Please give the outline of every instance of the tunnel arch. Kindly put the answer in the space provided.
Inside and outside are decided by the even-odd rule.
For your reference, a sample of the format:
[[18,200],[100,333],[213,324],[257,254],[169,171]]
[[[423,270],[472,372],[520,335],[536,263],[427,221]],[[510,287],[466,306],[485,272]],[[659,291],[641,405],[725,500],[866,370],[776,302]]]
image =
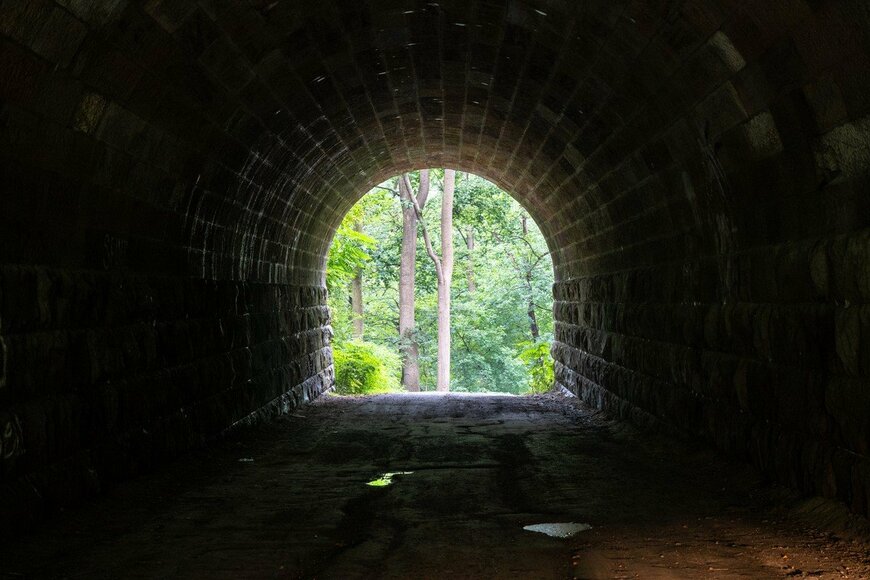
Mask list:
[[[521,3],[509,3],[483,11],[487,18],[475,21],[476,5],[465,11],[456,4],[410,3],[406,6],[372,11],[372,19],[380,18],[392,28],[365,43],[363,48],[347,44],[352,71],[344,77],[331,73],[329,61],[317,63],[324,51],[322,39],[332,43],[343,28],[342,10],[360,15],[344,5],[327,18],[330,8],[273,8],[277,11],[305,12],[306,25],[298,25],[314,54],[313,63],[294,64],[295,85],[311,102],[303,119],[311,118],[311,126],[333,132],[330,150],[321,147],[301,123],[293,128],[303,135],[320,162],[342,176],[332,179],[321,176],[317,185],[324,188],[314,213],[335,212],[330,204],[336,179],[343,193],[366,190],[357,176],[367,177],[373,166],[381,176],[423,166],[449,165],[491,177],[510,191],[521,191],[525,203],[536,206],[541,198],[558,207],[538,211],[544,228],[564,212],[565,200],[558,197],[559,188],[568,181],[587,190],[595,181],[578,179],[579,166],[565,170],[571,159],[582,159],[587,152],[598,153],[599,139],[604,143],[608,123],[620,130],[620,116],[629,116],[620,109],[608,111],[620,86],[637,79],[623,74],[612,89],[607,80],[591,79],[578,75],[568,76],[556,66],[568,62],[572,68],[582,54],[562,49],[575,43],[598,58],[599,46],[580,33],[588,31],[581,17],[600,17],[622,32],[621,21],[637,23],[638,11],[650,20],[656,18],[643,7],[599,6],[589,12],[559,5],[548,11]],[[516,42],[490,47],[489,71],[470,63],[475,55],[455,63],[441,58],[439,44],[456,38],[455,30],[472,29],[464,37],[465,46],[477,39],[476,30],[496,28],[500,22]],[[564,103],[536,88],[534,100],[522,93],[520,82],[507,83],[503,92],[485,90],[500,68],[511,67],[512,59],[524,61],[532,79],[523,79],[522,89],[529,90],[533,80],[553,82],[557,74],[562,85],[572,87],[572,97],[581,96],[576,102]],[[280,134],[270,134],[268,119],[263,121],[261,145],[254,145],[241,173],[249,173],[252,164],[267,164],[277,173],[287,151],[273,144],[285,141]],[[353,134],[369,158],[359,164],[335,127],[349,113],[358,131]],[[589,125],[603,135],[592,135],[582,151],[569,141],[565,126],[579,130]],[[710,45],[733,61],[743,58],[721,31]],[[621,57],[634,57],[661,31],[654,28],[640,31],[640,37]],[[362,82],[367,99],[357,108],[348,107],[345,92],[351,92],[350,79]],[[301,260],[297,270],[315,271],[317,259],[295,248],[290,262]],[[445,141],[447,117],[450,113],[462,128],[458,143]],[[264,215],[280,214],[285,222],[298,224],[298,219],[320,221],[300,211],[290,221],[285,213],[261,210]],[[268,63],[265,81],[283,56],[271,52],[260,63]],[[706,46],[707,36],[699,34],[686,52]],[[417,79],[396,71],[420,68]],[[360,55],[375,59],[375,65],[363,66]],[[274,164],[262,151],[271,150],[279,160]],[[466,118],[481,118],[480,126],[469,125]],[[628,99],[620,93],[618,106],[626,107]],[[426,43],[426,25],[436,29]],[[420,142],[414,150],[407,147],[410,138]],[[407,128],[417,128],[418,136],[409,138]],[[307,179],[313,170],[302,160]],[[558,226],[562,231],[577,224],[563,223]],[[522,149],[528,154],[518,161],[517,152]],[[636,108],[643,102],[639,97],[630,104]],[[454,86],[443,79],[453,73]],[[656,85],[637,84],[646,89],[660,88]],[[309,189],[303,179],[296,189]],[[385,87],[378,87],[380,77],[386,78]],[[322,28],[334,33],[317,36]],[[308,231],[304,224],[290,229]],[[683,64],[675,60],[667,63],[672,67]],[[290,176],[272,176],[293,182]],[[554,62],[546,62],[543,55],[549,55]],[[536,192],[547,187],[545,196]],[[312,244],[296,244],[309,249]],[[430,64],[437,61],[440,71]],[[572,119],[570,105],[576,109]]]
[[485,176],[524,202],[554,249],[558,382],[591,403],[621,416],[710,440],[796,488],[841,498],[861,513],[870,505],[869,337],[870,137],[870,12],[861,0],[682,1],[441,0],[437,2],[112,0],[89,3],[31,0],[0,5],[0,172],[0,288],[2,480],[7,509],[83,495],[101,478],[113,479],[212,438],[234,424],[297,405],[318,395],[331,381],[328,320],[322,277],[324,252],[343,209],[381,177],[424,166],[452,167]]
[[[454,235],[454,279],[450,310],[451,360],[450,389],[443,393],[505,393],[517,395],[540,394],[541,387],[532,384],[537,365],[523,358],[528,348],[542,346],[533,356],[552,370],[551,344],[553,320],[552,293],[554,274],[551,246],[529,210],[516,197],[484,177],[468,171],[455,170]],[[330,234],[327,255],[333,261],[338,230],[345,230],[337,255],[344,257],[347,245],[359,248],[367,255],[358,282],[349,275],[337,274],[328,283],[333,355],[358,340],[406,356],[396,323],[400,315],[402,264],[404,260],[403,209],[398,186],[403,176],[422,180],[422,170],[409,170],[378,181],[341,214],[340,222]],[[419,383],[419,392],[436,392],[434,365],[439,331],[438,306],[426,303],[437,294],[435,269],[426,257],[422,266],[415,265],[411,280],[431,279],[426,283],[412,282],[418,354],[418,372],[429,377]],[[424,211],[426,227],[438,232],[431,240],[436,254],[441,254],[441,199],[445,168],[428,168],[431,179]],[[499,302],[510,304],[515,287],[522,287],[514,311],[523,313],[519,321],[511,318],[506,309],[490,308],[473,299],[480,296],[499,296]],[[339,366],[336,362],[335,394],[357,394],[347,384],[341,385]],[[517,276],[509,281],[487,278],[486,272],[506,270]],[[468,207],[485,207],[486,217],[479,222],[470,217]],[[362,232],[371,240],[371,246],[360,245],[347,230]],[[499,328],[502,337],[475,336],[479,330]],[[388,210],[379,209],[385,198],[381,197],[371,206],[364,205],[366,197],[386,196]],[[418,231],[418,257],[426,256],[422,234]],[[477,188],[485,189],[483,205],[474,205]],[[487,356],[502,349],[514,353],[489,360]],[[405,369],[400,367],[398,388],[406,389],[404,381]],[[348,265],[339,259],[333,267],[347,273]],[[510,362],[524,366],[521,375],[511,371]],[[362,317],[353,307],[358,295],[361,299]],[[519,250],[508,242],[514,236],[522,240]],[[459,351],[483,360],[471,364]],[[364,322],[358,335],[354,322],[359,316]],[[504,262],[492,257],[503,253]],[[359,295],[351,289],[359,283]],[[472,246],[467,245],[471,233]]]

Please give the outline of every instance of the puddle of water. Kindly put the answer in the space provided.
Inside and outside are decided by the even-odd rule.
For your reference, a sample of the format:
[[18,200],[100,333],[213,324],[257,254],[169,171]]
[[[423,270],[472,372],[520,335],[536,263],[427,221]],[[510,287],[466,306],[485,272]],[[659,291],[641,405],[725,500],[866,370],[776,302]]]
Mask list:
[[571,522],[569,523],[544,523],[524,526],[524,530],[541,533],[558,538],[570,538],[582,531],[586,531],[592,529],[591,525],[584,523],[577,523]]
[[407,472],[391,472],[385,473],[379,478],[369,482],[366,485],[374,487],[385,487],[391,485],[395,476],[404,475],[409,475],[415,473],[409,471]]

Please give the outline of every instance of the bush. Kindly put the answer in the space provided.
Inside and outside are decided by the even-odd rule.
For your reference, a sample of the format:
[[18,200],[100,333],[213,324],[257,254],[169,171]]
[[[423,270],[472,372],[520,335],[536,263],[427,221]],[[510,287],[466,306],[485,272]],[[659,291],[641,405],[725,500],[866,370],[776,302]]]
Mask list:
[[382,346],[362,341],[354,341],[333,346],[333,352],[335,371],[335,392],[342,395],[363,395],[400,391],[401,360],[399,355]]
[[554,363],[550,353],[550,344],[545,341],[535,343],[529,342],[522,343],[518,346],[522,349],[518,357],[526,366],[529,372],[529,392],[534,393],[543,393],[549,391],[554,385],[555,380],[554,373]]

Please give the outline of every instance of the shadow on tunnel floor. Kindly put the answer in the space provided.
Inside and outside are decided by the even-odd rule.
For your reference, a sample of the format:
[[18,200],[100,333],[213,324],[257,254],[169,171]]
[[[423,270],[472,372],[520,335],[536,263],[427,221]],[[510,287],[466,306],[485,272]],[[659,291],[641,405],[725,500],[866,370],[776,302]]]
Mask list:
[[[837,504],[805,502],[782,488],[767,485],[751,467],[730,461],[699,445],[687,444],[616,422],[565,397],[450,393],[321,398],[306,408],[236,434],[219,444],[174,462],[153,474],[119,485],[95,503],[62,513],[35,532],[10,540],[0,548],[0,573],[37,578],[67,577],[302,578],[581,578],[815,577],[870,577],[869,546],[855,527],[858,518],[836,520]],[[545,523],[576,523],[583,529],[570,538],[556,538],[523,529]],[[368,485],[389,475],[389,485]]]

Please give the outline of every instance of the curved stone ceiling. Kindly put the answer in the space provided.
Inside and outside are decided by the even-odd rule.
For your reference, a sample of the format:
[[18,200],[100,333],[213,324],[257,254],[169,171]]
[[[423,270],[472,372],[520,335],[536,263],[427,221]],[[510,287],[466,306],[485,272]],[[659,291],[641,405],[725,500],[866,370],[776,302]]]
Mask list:
[[[769,103],[788,82],[776,69],[815,57],[792,43],[771,56],[769,47],[812,14],[805,3],[684,2],[278,2],[213,2],[181,9],[176,2],[149,2],[145,10],[171,34],[183,59],[196,58],[193,92],[205,106],[210,135],[207,167],[187,210],[192,268],[203,276],[319,283],[332,230],[352,203],[373,184],[400,171],[444,165],[486,176],[517,197],[531,212],[551,243],[559,279],[653,263],[690,254],[728,254],[740,247],[740,217],[733,214],[741,196],[732,174],[771,158],[784,159],[786,147],[801,155],[787,163],[814,162],[784,139],[803,140],[814,128],[794,104],[772,114]],[[851,27],[847,10],[838,24]]]

